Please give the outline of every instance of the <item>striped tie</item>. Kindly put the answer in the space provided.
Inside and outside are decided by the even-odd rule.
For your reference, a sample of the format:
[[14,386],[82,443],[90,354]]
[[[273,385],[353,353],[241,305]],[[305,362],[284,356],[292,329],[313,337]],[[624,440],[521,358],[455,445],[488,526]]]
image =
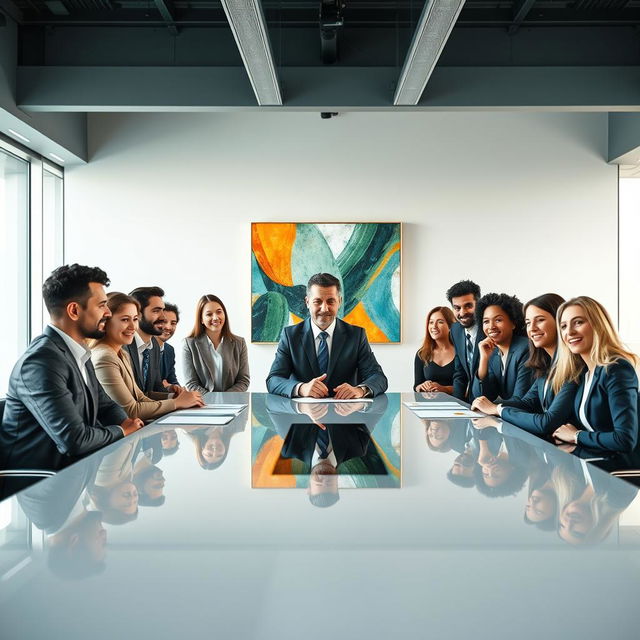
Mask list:
[[317,357],[319,368],[321,374],[327,373],[329,359],[329,355],[328,346],[326,340],[328,337],[328,333],[324,331],[319,333],[320,341],[317,353]]

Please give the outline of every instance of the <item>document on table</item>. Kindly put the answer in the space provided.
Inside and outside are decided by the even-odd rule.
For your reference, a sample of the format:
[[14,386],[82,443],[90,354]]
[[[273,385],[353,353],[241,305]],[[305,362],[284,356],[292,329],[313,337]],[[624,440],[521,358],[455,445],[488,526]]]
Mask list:
[[485,414],[475,411],[473,411],[454,401],[433,402],[429,401],[427,402],[405,402],[404,404],[420,418],[476,418],[481,417]]
[[155,424],[162,425],[185,425],[189,426],[193,425],[216,426],[224,425],[232,421],[235,416],[231,415],[222,416],[200,415],[192,415],[171,414],[159,419]]
[[342,403],[369,403],[373,402],[373,398],[356,398],[348,399],[326,398],[297,397],[291,399],[295,402],[302,403],[335,403],[333,404]]

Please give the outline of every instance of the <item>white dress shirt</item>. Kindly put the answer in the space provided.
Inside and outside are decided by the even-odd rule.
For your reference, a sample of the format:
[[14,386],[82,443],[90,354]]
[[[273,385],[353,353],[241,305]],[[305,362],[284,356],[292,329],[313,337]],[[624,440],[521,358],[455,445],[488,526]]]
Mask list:
[[81,344],[76,341],[63,331],[57,327],[51,324],[48,325],[60,335],[71,352],[86,386],[88,386],[88,382],[86,364],[91,357],[91,351]]
[[214,365],[214,389],[217,391],[225,391],[222,389],[223,383],[222,381],[223,377],[223,360],[220,351],[223,344],[224,338],[221,338],[217,350],[210,338],[208,342]]
[[594,378],[594,372],[587,371],[585,377],[585,381],[584,390],[580,405],[579,412],[579,417],[582,424],[586,429],[590,431],[594,431],[593,427],[589,423],[586,416],[586,406],[591,390]]
[[134,335],[134,336],[138,357],[140,371],[142,371],[143,357],[143,351],[153,348],[152,343],[153,337],[150,338],[149,342],[144,342],[137,332]]

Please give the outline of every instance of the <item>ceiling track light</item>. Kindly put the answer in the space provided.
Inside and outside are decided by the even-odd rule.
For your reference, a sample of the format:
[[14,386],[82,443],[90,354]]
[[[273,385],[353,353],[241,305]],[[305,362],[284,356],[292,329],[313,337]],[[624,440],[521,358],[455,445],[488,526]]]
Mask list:
[[14,130],[10,128],[9,127],[8,131],[12,136],[24,142],[29,143],[30,139],[27,138]]
[[394,105],[401,106],[410,106],[417,105],[461,11],[465,0],[427,0],[421,15],[402,70],[394,98]]
[[259,105],[264,106],[270,105],[277,106],[283,104],[281,94],[262,7],[260,0],[221,0],[223,7]]

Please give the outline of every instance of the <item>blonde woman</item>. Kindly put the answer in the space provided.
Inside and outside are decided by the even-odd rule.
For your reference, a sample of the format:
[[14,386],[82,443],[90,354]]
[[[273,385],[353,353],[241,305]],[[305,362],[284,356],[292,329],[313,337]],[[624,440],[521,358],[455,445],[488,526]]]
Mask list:
[[448,307],[438,306],[429,311],[426,321],[426,331],[422,346],[416,354],[414,364],[414,391],[419,392],[433,392],[437,391],[452,394],[455,356],[455,350],[450,334],[450,330],[455,321],[453,313]]
[[574,409],[578,424],[564,424],[552,433],[556,443],[571,451],[579,447],[599,455],[608,455],[631,452],[636,445],[638,437],[638,378],[635,371],[638,361],[638,357],[624,347],[607,312],[602,305],[590,297],[580,296],[564,302],[558,309],[558,331],[560,338],[556,368],[552,383],[555,394],[568,382],[576,382],[578,387],[574,405]]
[[175,410],[203,406],[203,402],[199,393],[183,391],[173,399],[154,399],[144,394],[136,384],[131,362],[128,353],[121,347],[132,343],[137,327],[140,311],[140,306],[136,299],[125,294],[113,291],[107,297],[107,305],[111,313],[106,323],[105,329],[106,335],[94,344],[91,357],[97,378],[108,395],[123,408],[130,418],[139,418],[146,421],[155,419]]

